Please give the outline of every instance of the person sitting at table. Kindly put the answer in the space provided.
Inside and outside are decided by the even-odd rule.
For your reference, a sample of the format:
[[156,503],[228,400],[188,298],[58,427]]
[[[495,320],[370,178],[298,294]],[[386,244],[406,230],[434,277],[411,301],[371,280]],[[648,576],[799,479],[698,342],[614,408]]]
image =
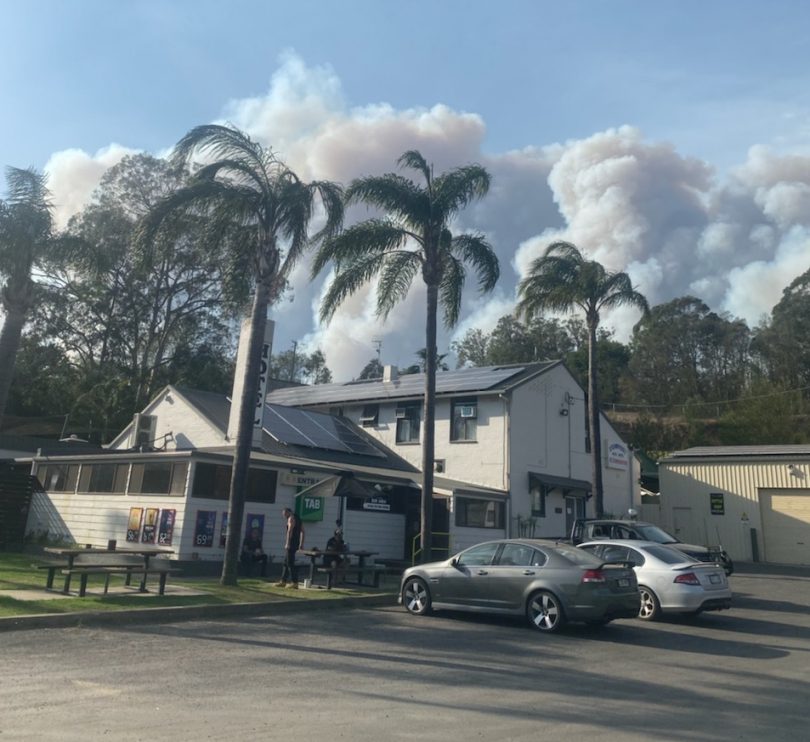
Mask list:
[[341,528],[336,528],[333,535],[328,540],[324,551],[333,553],[324,554],[323,561],[324,566],[335,570],[334,578],[335,583],[343,582],[343,576],[345,572],[345,565],[347,558],[339,555],[345,552],[349,548],[343,539],[343,533]]
[[264,552],[262,546],[261,534],[258,528],[252,528],[246,537],[243,543],[240,560],[242,564],[244,573],[248,576],[252,574],[255,563],[260,563],[260,575],[263,579],[266,576],[268,557]]

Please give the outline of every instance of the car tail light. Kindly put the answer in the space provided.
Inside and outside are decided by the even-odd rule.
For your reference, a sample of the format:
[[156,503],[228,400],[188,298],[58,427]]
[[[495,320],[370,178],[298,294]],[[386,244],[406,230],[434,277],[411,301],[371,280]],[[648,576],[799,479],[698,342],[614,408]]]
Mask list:
[[606,580],[604,573],[601,569],[588,569],[583,572],[582,579],[582,583],[604,583]]
[[695,574],[690,572],[691,573],[685,573],[677,576],[674,581],[675,583],[693,585],[699,585],[701,584],[698,578]]

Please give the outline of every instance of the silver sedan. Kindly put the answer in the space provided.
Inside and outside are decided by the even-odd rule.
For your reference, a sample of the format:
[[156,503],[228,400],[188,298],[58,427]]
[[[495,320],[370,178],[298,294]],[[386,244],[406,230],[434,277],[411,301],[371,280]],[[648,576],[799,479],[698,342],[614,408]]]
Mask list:
[[654,542],[631,540],[611,540],[583,543],[578,547],[607,562],[628,563],[633,565],[637,577],[641,599],[639,618],[646,620],[655,620],[663,613],[686,613],[697,614],[703,611],[728,609],[731,605],[732,594],[725,571],[720,565],[700,562],[675,548]]
[[447,560],[412,567],[403,572],[399,600],[410,613],[421,615],[440,608],[526,616],[532,626],[543,632],[554,632],[569,620],[603,625],[615,618],[634,617],[639,611],[639,596],[635,574],[627,565],[604,565],[601,560],[576,547],[537,539],[513,539],[487,542],[472,547]]

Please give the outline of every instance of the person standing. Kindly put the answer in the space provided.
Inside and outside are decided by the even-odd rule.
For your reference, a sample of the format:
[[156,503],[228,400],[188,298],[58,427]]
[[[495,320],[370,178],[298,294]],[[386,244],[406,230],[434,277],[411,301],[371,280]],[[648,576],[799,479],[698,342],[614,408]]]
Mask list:
[[295,560],[298,549],[303,548],[304,536],[304,531],[300,520],[290,508],[286,507],[281,511],[286,523],[284,542],[284,559],[281,578],[280,582],[276,583],[277,587],[289,587],[293,589],[298,589],[298,575]]

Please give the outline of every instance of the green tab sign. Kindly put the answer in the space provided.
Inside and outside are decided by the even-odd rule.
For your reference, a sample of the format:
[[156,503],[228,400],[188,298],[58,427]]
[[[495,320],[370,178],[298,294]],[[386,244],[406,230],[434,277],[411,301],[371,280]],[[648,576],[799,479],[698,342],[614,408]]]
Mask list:
[[323,520],[324,512],[324,498],[304,495],[296,498],[296,513],[303,522],[318,522]]

